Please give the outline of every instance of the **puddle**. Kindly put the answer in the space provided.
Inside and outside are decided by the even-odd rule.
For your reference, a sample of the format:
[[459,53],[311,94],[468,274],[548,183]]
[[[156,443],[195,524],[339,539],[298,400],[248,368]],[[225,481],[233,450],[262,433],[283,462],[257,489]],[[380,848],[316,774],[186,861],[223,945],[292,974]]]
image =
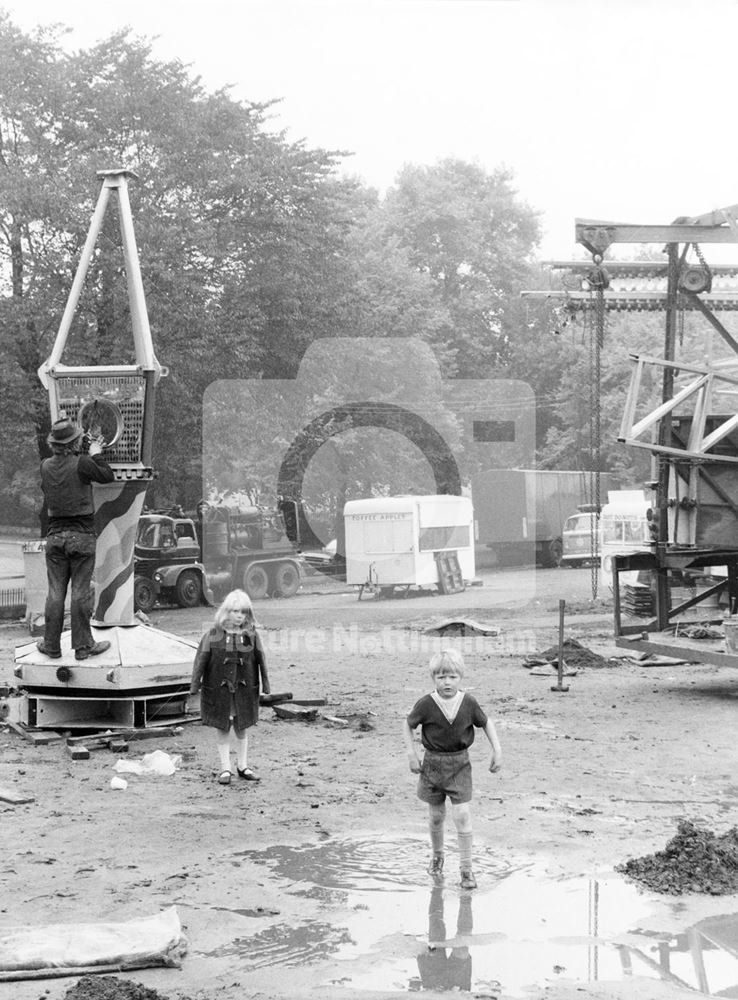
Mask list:
[[[280,878],[329,890],[387,891],[410,892],[416,887],[426,887],[429,881],[424,868],[427,861],[428,847],[426,841],[415,838],[393,839],[376,837],[326,840],[316,844],[294,847],[276,845],[264,851],[243,851],[235,855],[263,863]],[[475,869],[480,875],[497,880],[509,874],[512,869],[507,862],[494,856],[491,851],[480,848],[477,852]]]
[[490,848],[478,847],[475,852],[479,889],[471,893],[459,890],[451,835],[445,884],[433,887],[424,871],[427,849],[426,840],[373,837],[329,840],[303,847],[274,846],[264,851],[244,851],[240,856],[266,866],[275,878],[286,881],[285,892],[317,900],[322,918],[295,925],[274,922],[257,933],[228,942],[210,956],[232,956],[244,970],[276,966],[315,966],[323,985],[340,984],[359,990],[389,991],[462,990],[520,998],[559,979],[583,983],[643,976],[662,980],[709,995],[738,995],[738,911],[738,897],[666,897],[653,895],[609,872],[601,877],[556,878],[543,864],[504,862]]

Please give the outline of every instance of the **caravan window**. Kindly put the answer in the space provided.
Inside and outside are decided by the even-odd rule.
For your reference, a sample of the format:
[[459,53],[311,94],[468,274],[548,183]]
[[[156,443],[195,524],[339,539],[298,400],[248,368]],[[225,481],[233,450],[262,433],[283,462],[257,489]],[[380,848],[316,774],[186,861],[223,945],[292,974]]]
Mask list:
[[378,555],[408,552],[412,550],[412,518],[410,514],[392,518],[381,518],[364,521],[355,518],[351,519],[358,522],[361,540],[361,548],[364,553],[371,555]]
[[420,551],[437,551],[447,549],[469,548],[470,544],[470,525],[461,525],[439,526],[421,528],[419,534],[419,545]]

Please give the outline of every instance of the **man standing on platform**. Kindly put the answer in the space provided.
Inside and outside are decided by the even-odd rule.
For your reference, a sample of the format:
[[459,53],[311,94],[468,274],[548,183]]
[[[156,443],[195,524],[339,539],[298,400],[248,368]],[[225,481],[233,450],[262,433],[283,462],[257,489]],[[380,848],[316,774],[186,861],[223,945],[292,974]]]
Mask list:
[[61,658],[60,644],[67,590],[71,580],[71,640],[77,661],[100,654],[110,648],[109,641],[95,642],[90,628],[93,600],[92,576],[94,570],[96,546],[92,483],[111,483],[114,478],[113,471],[101,455],[104,441],[99,435],[90,440],[88,456],[80,453],[83,430],[70,420],[62,419],[55,422],[47,439],[53,455],[41,463],[41,478],[48,523],[46,535],[46,560],[48,591],[45,606],[45,638],[36,644],[40,652],[51,658]]

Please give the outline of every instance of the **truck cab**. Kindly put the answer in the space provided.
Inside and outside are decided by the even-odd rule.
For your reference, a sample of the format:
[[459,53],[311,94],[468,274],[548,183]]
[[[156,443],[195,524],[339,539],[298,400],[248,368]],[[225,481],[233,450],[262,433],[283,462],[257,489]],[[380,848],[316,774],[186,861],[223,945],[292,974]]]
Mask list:
[[147,612],[151,610],[159,597],[171,600],[185,607],[194,607],[201,603],[204,597],[211,599],[200,559],[200,550],[194,520],[157,513],[143,513],[139,520],[134,548],[134,604],[137,609]]

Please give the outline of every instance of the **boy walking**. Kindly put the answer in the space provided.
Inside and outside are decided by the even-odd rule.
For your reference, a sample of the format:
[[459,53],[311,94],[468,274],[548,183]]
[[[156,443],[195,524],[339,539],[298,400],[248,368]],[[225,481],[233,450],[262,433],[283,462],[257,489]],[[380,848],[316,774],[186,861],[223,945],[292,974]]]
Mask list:
[[[406,718],[403,732],[411,772],[419,774],[417,796],[429,805],[429,828],[432,856],[427,872],[435,878],[442,878],[444,862],[444,829],[446,814],[445,798],[450,798],[459,847],[460,884],[463,889],[477,888],[472,865],[473,836],[470,805],[472,797],[472,777],[468,749],[475,739],[475,728],[482,728],[493,750],[489,770],[494,773],[500,769],[502,752],[494,725],[472,695],[459,689],[465,671],[463,657],[453,648],[435,654],[430,661],[430,671],[435,687],[434,691],[418,700]],[[417,726],[421,726],[421,739],[425,752],[421,763],[412,734]]]

